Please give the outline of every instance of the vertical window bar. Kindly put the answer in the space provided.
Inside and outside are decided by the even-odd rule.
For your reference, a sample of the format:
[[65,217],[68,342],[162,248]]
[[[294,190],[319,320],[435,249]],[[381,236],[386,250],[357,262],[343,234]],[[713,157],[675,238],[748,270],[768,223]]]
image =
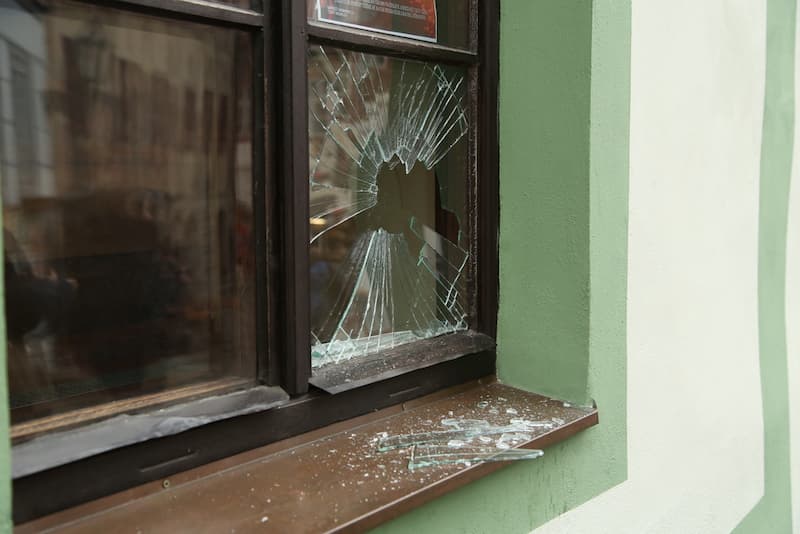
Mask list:
[[264,32],[262,38],[263,80],[265,125],[263,138],[266,170],[270,178],[265,183],[264,191],[266,210],[265,274],[267,278],[266,291],[266,326],[267,332],[265,349],[268,354],[268,385],[279,386],[283,383],[282,368],[282,359],[286,357],[283,340],[283,300],[281,285],[284,281],[283,274],[282,244],[280,212],[280,193],[283,187],[279,183],[280,170],[277,145],[282,139],[277,127],[280,114],[279,109],[280,105],[277,82],[280,78],[281,52],[276,35],[279,22],[278,7],[275,2],[264,2]]
[[[480,26],[479,19],[483,14],[480,0],[469,0],[469,50],[472,52],[481,51],[482,42],[480,36],[479,28]],[[481,3],[484,4],[494,4],[496,0],[487,0]]]
[[498,0],[487,0],[479,3],[478,23],[479,31],[480,76],[481,82],[478,93],[479,118],[478,123],[478,199],[478,229],[477,239],[479,244],[478,275],[478,330],[492,337],[496,337],[497,323],[498,283],[499,165],[498,91],[499,69],[499,30],[500,6]]
[[276,378],[276,373],[272,372],[272,362],[276,355],[268,350],[268,340],[272,334],[269,330],[268,314],[270,310],[268,295],[271,278],[267,268],[267,239],[266,150],[266,122],[268,118],[265,113],[265,39],[263,30],[253,34],[253,96],[252,100],[253,128],[252,158],[253,166],[253,241],[255,261],[255,305],[257,369],[257,378],[263,383],[273,384]]
[[481,229],[482,219],[479,212],[482,201],[480,187],[482,182],[480,148],[479,143],[482,138],[480,120],[483,116],[477,96],[480,92],[479,65],[473,65],[468,69],[467,78],[468,110],[470,117],[470,125],[468,141],[469,145],[469,156],[468,177],[465,212],[467,220],[467,230],[469,234],[469,248],[470,256],[467,273],[468,286],[468,324],[471,329],[480,330],[481,313],[479,307],[480,302],[479,293],[481,286],[480,273],[481,275],[480,263],[483,253],[481,246]]
[[280,161],[278,179],[280,186],[280,214],[282,223],[284,282],[281,289],[283,305],[284,361],[283,372],[284,386],[290,394],[306,393],[311,372],[309,308],[309,213],[308,158],[307,61],[306,57],[307,35],[306,7],[304,2],[293,0],[280,0],[281,31],[277,32],[281,51],[280,126],[281,137],[277,148]]

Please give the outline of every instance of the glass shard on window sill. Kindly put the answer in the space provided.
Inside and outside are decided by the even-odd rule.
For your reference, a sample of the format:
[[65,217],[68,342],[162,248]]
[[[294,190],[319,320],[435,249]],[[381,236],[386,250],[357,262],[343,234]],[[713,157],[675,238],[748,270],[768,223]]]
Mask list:
[[526,460],[539,458],[544,454],[542,450],[536,449],[500,449],[489,447],[468,447],[462,448],[446,447],[435,445],[415,445],[408,466],[409,470],[452,464],[461,464],[467,466],[480,462],[492,462]]
[[386,453],[397,449],[410,448],[409,470],[452,464],[468,466],[478,462],[536,459],[543,455],[543,451],[536,449],[517,449],[513,448],[531,441],[533,431],[553,429],[557,425],[551,420],[542,420],[510,419],[507,424],[495,424],[483,419],[446,418],[441,420],[441,426],[447,429],[426,432],[396,435],[381,434],[377,438],[377,452]]
[[441,443],[448,443],[454,441],[467,442],[484,437],[512,434],[518,433],[523,436],[530,438],[525,432],[529,432],[535,429],[543,429],[552,428],[556,425],[551,421],[530,421],[522,419],[511,419],[508,424],[501,425],[491,424],[485,420],[459,419],[442,419],[441,425],[450,429],[445,430],[411,434],[380,437],[377,448],[380,453],[395,449],[411,447],[417,445],[427,445]]

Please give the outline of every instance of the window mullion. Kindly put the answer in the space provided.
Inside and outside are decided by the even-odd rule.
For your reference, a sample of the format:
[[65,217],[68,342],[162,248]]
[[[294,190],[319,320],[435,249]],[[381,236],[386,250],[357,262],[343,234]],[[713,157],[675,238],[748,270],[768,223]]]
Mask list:
[[279,289],[283,302],[282,312],[283,316],[284,351],[283,372],[284,385],[291,394],[306,393],[311,372],[309,310],[309,188],[307,82],[307,26],[305,5],[295,0],[280,0],[281,28],[279,38],[281,82],[280,107],[280,137],[277,149],[280,161],[278,179],[280,186],[280,203],[278,214],[282,222],[283,252],[283,287]]
[[498,244],[499,210],[499,134],[498,111],[499,49],[499,23],[500,11],[499,2],[490,0],[479,3],[478,17],[480,61],[477,105],[478,111],[478,153],[477,198],[481,200],[477,204],[477,279],[478,331],[496,338],[497,323],[499,271]]

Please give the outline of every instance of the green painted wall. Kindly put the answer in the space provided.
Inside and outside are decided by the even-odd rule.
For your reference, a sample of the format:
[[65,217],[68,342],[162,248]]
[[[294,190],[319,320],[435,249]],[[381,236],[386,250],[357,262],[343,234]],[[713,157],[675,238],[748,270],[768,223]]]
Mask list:
[[499,373],[519,386],[553,396],[585,401],[589,351],[589,195],[592,19],[591,1],[502,2],[500,103],[501,163],[500,299],[498,344],[500,348]]
[[[765,98],[760,177],[759,221],[759,342],[764,428],[764,497],[736,529],[737,534],[788,533],[792,531],[791,504],[789,422],[789,393],[787,375],[786,319],[785,314],[787,225],[789,191],[792,173],[795,109],[795,66],[796,0],[767,0],[767,52]],[[795,488],[796,498],[800,498],[800,488]]]

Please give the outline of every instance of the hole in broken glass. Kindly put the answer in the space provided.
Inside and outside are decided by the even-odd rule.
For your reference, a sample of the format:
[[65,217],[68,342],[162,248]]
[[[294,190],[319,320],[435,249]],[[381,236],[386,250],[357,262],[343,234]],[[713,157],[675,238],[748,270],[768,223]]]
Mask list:
[[436,65],[385,58],[366,54],[314,47],[309,50],[309,113],[312,328],[312,364],[314,368],[467,328],[463,302],[463,274],[469,258],[455,210],[448,209],[457,195],[444,186],[438,165],[469,131],[463,100],[464,75],[451,73]]

